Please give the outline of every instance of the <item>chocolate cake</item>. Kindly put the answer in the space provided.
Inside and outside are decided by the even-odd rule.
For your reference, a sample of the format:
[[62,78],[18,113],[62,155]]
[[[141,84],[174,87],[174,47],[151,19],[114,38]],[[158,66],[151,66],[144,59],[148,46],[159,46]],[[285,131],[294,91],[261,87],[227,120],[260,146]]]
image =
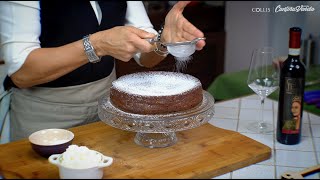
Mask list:
[[126,112],[138,114],[164,114],[187,110],[196,106],[202,102],[203,96],[202,92],[203,90],[200,80],[190,75],[176,72],[154,71],[142,72],[130,74],[122,76],[113,82],[110,92],[110,102],[116,107]]

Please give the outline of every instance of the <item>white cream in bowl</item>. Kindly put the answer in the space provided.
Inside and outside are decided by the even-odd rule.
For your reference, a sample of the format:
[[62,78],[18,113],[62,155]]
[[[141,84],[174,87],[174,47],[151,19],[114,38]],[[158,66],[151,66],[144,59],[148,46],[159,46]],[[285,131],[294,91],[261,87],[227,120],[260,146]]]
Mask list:
[[59,160],[61,165],[65,167],[78,169],[89,168],[97,166],[103,161],[103,155],[93,150],[91,150],[85,146],[70,145],[65,152],[61,155]]
[[109,166],[113,163],[113,158],[104,155],[96,151],[90,149],[84,146],[70,145],[63,154],[54,154],[49,157],[49,162],[59,167],[59,175],[61,179],[99,179],[103,178],[103,168]]

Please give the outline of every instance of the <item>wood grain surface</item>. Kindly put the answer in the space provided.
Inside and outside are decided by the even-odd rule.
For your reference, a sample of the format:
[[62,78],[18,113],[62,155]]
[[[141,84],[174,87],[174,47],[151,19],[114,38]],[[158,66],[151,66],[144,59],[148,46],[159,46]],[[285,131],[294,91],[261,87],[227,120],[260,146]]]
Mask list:
[[[177,133],[178,141],[175,145],[165,148],[146,148],[135,144],[133,140],[136,133],[121,130],[114,128],[102,122],[98,122],[69,129],[76,135],[73,144],[82,145],[114,158],[114,162],[111,166],[104,168],[104,178],[108,179],[121,178],[206,178],[210,178],[265,160],[271,157],[271,149],[264,145],[237,132],[227,130],[216,127],[208,123],[199,127],[193,129],[182,131]],[[58,167],[49,163],[47,159],[40,156],[33,151],[27,139],[0,145],[0,172],[7,178],[59,178],[59,172]]]

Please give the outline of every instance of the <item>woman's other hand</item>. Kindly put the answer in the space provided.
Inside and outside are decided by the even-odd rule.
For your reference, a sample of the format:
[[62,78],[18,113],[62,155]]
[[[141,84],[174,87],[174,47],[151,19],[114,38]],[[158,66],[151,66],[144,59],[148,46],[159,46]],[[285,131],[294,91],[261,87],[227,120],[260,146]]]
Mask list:
[[[165,19],[165,24],[163,32],[161,37],[163,42],[173,42],[190,41],[196,38],[200,38],[204,37],[204,36],[203,32],[198,29],[185,18],[182,13],[183,13],[184,8],[192,1],[179,1],[179,2],[175,4],[171,10],[170,10]],[[201,40],[197,42],[196,47],[197,50],[201,50],[205,45],[205,40]]]
[[155,38],[156,35],[134,27],[130,26],[118,26],[107,30],[98,32],[90,36],[90,40],[94,47],[98,56],[102,56],[109,55],[117,59],[121,60],[125,62],[129,61],[133,56],[135,54],[139,52],[144,53],[153,51],[154,46],[144,39],[151,38]]

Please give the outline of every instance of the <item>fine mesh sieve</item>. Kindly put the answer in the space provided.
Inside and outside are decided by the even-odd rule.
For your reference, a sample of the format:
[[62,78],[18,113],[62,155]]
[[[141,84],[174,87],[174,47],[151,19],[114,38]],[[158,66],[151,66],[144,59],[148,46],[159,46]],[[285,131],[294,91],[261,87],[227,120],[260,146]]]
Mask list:
[[[160,43],[165,46],[166,46],[169,53],[175,57],[179,58],[183,58],[191,56],[195,51],[196,49],[196,43],[200,40],[204,40],[207,38],[195,38],[194,40],[190,41],[181,42],[169,43]],[[152,43],[157,42],[157,40],[155,39],[145,39],[149,42]]]

